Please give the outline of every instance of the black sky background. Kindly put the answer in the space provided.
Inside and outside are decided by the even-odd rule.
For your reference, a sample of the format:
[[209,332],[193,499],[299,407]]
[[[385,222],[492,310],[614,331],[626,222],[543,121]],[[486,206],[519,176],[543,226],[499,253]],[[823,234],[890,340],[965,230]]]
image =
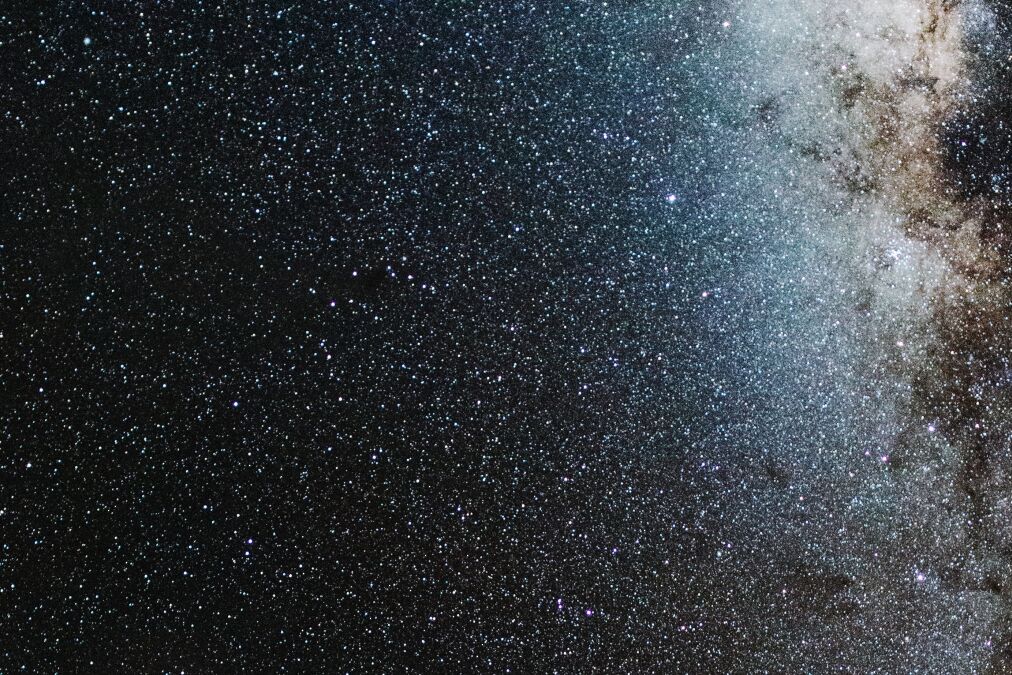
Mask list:
[[721,430],[712,417],[726,405],[713,393],[724,323],[707,315],[701,296],[744,248],[734,232],[720,229],[720,192],[713,179],[710,87],[720,87],[710,55],[722,38],[712,10],[661,3],[279,3],[147,2],[130,5],[64,2],[0,10],[3,212],[0,252],[2,426],[0,669],[75,672],[383,672],[708,670],[732,664],[735,619],[720,608],[721,584],[708,572],[723,532],[716,504],[730,475],[698,464],[693,449]]

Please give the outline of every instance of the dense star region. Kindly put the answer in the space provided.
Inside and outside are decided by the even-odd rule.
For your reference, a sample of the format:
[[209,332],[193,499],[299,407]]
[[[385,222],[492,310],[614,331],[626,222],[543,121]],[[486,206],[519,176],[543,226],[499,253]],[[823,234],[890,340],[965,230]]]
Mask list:
[[1012,672],[1012,107],[1012,6],[995,0],[620,0],[217,2],[94,3],[59,1],[0,6],[0,173],[3,189],[0,241],[0,672],[562,672],[762,673]]

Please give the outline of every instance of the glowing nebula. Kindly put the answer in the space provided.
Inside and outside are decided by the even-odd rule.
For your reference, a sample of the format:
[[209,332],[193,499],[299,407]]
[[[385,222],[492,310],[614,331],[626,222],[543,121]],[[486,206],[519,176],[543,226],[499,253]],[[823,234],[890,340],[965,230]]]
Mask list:
[[[743,1],[735,10],[753,30],[741,34],[742,49],[754,55],[749,78],[751,122],[759,154],[788,156],[770,190],[794,189],[802,224],[795,229],[810,268],[832,268],[816,290],[850,299],[835,305],[844,348],[835,362],[872,404],[853,418],[872,421],[855,434],[870,444],[890,472],[889,487],[894,493],[888,543],[870,543],[877,536],[864,524],[864,544],[856,549],[913,572],[919,586],[937,580],[949,600],[910,601],[908,630],[916,634],[918,619],[944,633],[935,615],[956,598],[974,607],[978,622],[970,638],[955,621],[945,649],[964,653],[966,668],[985,660],[996,673],[1012,669],[1012,638],[1006,606],[1012,579],[1012,467],[1010,463],[1012,322],[1008,286],[1012,261],[1012,217],[1006,185],[1009,142],[1002,109],[1006,77],[993,48],[994,32],[1008,12],[988,3],[927,0],[829,2]],[[908,601],[881,591],[887,572],[852,573],[859,590],[849,590],[873,614],[875,605]],[[935,573],[918,568],[926,562]]]

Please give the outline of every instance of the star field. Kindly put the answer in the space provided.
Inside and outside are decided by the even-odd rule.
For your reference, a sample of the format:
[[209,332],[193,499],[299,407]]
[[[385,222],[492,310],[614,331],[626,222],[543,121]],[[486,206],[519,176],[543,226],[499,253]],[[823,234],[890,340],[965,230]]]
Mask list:
[[0,8],[0,175],[4,189],[0,238],[0,672],[1009,672],[1011,559],[1004,545],[1008,414],[1007,138],[986,133],[1006,123],[1007,72],[990,55],[1006,53],[1008,10],[998,3],[761,2],[397,2],[194,2],[124,4],[55,2]]

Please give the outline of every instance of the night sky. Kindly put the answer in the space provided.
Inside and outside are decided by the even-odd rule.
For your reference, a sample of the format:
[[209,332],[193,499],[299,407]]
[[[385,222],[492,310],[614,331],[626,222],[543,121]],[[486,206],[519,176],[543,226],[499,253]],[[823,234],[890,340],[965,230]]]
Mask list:
[[0,672],[63,673],[780,673],[1012,673],[1012,20],[1012,5],[994,0],[522,0],[188,1],[74,2],[67,0],[0,6]]

